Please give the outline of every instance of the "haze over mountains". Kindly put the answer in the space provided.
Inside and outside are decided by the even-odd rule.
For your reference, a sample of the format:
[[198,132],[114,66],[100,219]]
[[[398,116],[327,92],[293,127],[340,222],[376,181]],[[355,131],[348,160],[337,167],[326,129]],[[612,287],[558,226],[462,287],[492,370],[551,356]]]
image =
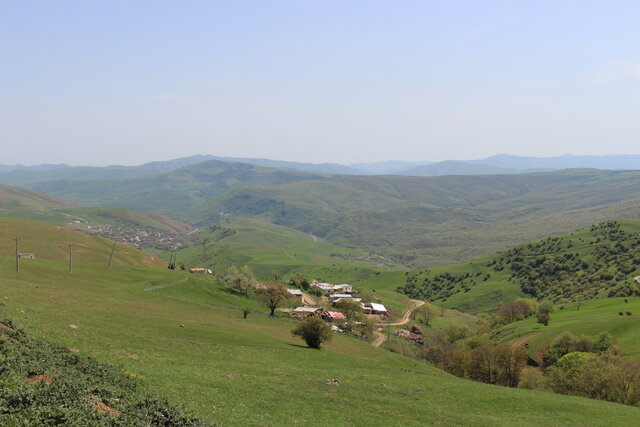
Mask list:
[[[161,214],[193,226],[204,227],[215,224],[225,215],[255,218],[315,235],[341,246],[359,248],[381,254],[412,267],[460,261],[487,254],[524,241],[570,231],[609,219],[640,219],[640,171],[588,169],[549,170],[563,165],[586,166],[632,167],[639,156],[582,157],[572,156],[543,159],[501,156],[474,162],[443,162],[417,166],[413,163],[386,162],[367,166],[377,172],[410,166],[402,173],[382,175],[331,174],[328,170],[339,170],[339,165],[318,165],[275,161],[263,159],[211,159],[209,155],[184,158],[135,166],[41,168],[16,170],[0,175],[0,180],[88,206],[133,209]],[[541,170],[545,171],[524,173],[523,170]]]
[[334,163],[304,163],[256,158],[224,157],[209,155],[195,155],[187,157],[165,161],[156,161],[134,166],[122,166],[116,165],[104,167],[82,166],[72,166],[65,164],[47,164],[30,166],[18,165],[0,165],[0,183],[11,185],[25,185],[59,179],[79,180],[88,179],[110,179],[137,178],[170,171],[210,160],[244,163],[259,166],[328,174],[355,175],[396,175],[419,176],[504,174],[578,168],[590,168],[615,170],[624,169],[635,170],[640,168],[640,155],[575,156],[567,155],[546,158],[499,155],[477,160],[448,160],[439,162],[421,161],[390,161],[345,165]]

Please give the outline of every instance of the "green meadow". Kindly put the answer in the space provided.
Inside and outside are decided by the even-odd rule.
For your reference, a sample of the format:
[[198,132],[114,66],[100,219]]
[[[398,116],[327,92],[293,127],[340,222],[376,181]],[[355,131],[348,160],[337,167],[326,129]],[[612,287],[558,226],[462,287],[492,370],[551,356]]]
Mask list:
[[[2,313],[30,332],[136,374],[151,391],[165,396],[203,419],[225,425],[278,425],[289,423],[352,425],[470,425],[558,425],[577,424],[581,425],[630,424],[640,415],[640,409],[585,399],[490,386],[457,379],[430,366],[372,346],[354,338],[338,335],[321,350],[311,350],[290,335],[294,321],[265,316],[259,301],[231,293],[209,276],[190,276],[184,272],[142,266],[153,263],[152,257],[133,249],[109,269],[103,260],[109,242],[49,226],[33,225],[41,236],[42,256],[34,260],[24,260],[19,274],[13,270],[10,235],[19,227],[25,236],[30,223],[4,224],[2,228],[5,245],[0,258],[0,285]],[[72,275],[66,271],[66,260],[55,250],[46,252],[47,238],[55,248],[59,238],[71,238],[81,241],[88,238],[84,251],[95,255],[77,259]],[[245,320],[237,307],[249,306],[255,311]],[[327,385],[328,379],[338,379],[341,385]]]
[[576,336],[585,335],[594,336],[603,331],[607,331],[616,338],[621,349],[629,358],[640,359],[640,342],[637,337],[640,329],[640,297],[629,297],[627,298],[610,298],[566,304],[556,308],[551,315],[551,320],[548,326],[537,323],[534,317],[529,318],[506,325],[497,332],[496,337],[503,341],[511,341],[520,337],[533,336],[529,342],[529,350],[531,355],[535,354],[536,349],[549,343],[557,336],[566,331]]

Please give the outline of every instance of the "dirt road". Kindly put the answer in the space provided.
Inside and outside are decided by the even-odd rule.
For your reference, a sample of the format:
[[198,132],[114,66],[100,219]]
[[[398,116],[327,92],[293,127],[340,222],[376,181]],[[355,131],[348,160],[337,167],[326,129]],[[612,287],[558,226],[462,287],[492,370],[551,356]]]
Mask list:
[[307,294],[303,292],[302,295],[302,303],[307,305],[310,306],[315,306],[316,304],[314,300]]
[[425,304],[424,301],[415,300],[411,300],[412,306],[405,311],[400,321],[392,323],[378,323],[378,325],[383,326],[400,326],[404,325],[408,323],[411,315],[416,309]]
[[[411,300],[413,305],[405,311],[400,321],[392,323],[378,323],[377,326],[400,326],[404,325],[408,323],[411,315],[416,309],[425,304],[424,301],[415,300]],[[384,333],[377,331],[372,332],[375,334],[377,338],[372,344],[375,347],[380,347],[387,340],[387,336]]]
[[376,331],[372,332],[377,336],[376,340],[371,344],[375,347],[379,347],[387,340],[387,336],[383,333]]

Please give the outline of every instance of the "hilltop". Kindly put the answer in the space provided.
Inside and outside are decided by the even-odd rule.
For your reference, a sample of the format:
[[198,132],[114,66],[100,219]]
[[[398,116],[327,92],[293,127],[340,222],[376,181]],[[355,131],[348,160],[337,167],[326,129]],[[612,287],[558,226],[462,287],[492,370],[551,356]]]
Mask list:
[[249,266],[259,278],[268,278],[273,276],[273,271],[277,271],[282,276],[300,268],[320,266],[351,266],[364,268],[399,269],[404,268],[380,256],[371,254],[361,250],[333,245],[313,235],[289,228],[256,219],[237,217],[225,217],[215,225],[207,227],[200,232],[191,236],[193,244],[178,253],[179,259],[189,265],[197,265],[224,272],[229,264]]
[[423,298],[465,311],[476,312],[496,310],[502,303],[524,296],[561,303],[607,297],[640,295],[640,285],[635,279],[640,273],[640,221],[625,220],[606,222],[572,233],[522,244],[492,256],[454,265],[418,270],[407,274],[405,283],[397,290],[415,298]]
[[29,186],[34,190],[77,202],[93,206],[127,208],[154,212],[181,220],[189,210],[235,187],[246,185],[279,185],[304,180],[324,178],[323,175],[261,167],[247,164],[210,160],[205,162],[187,166],[168,172],[137,179],[87,180],[78,181],[72,180],[57,180],[38,183]]

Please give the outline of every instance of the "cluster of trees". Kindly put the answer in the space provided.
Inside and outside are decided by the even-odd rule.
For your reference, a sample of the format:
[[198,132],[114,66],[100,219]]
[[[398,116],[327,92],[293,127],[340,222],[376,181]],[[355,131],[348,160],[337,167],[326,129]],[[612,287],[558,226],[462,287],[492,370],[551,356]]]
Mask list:
[[516,387],[519,383],[522,370],[527,362],[527,355],[523,346],[507,344],[497,344],[484,336],[467,337],[469,333],[465,327],[448,327],[434,337],[429,344],[424,346],[420,356],[434,365],[456,376],[486,383],[511,387]]
[[[625,232],[615,220],[591,226],[592,240],[588,241],[581,238],[549,238],[536,243],[511,249],[489,264],[497,271],[508,267],[512,273],[511,279],[519,281],[523,292],[539,299],[548,298],[554,301],[571,301],[595,298],[604,288],[609,296],[625,296],[640,295],[640,289],[633,280],[633,274],[640,266],[640,234]],[[589,248],[589,259],[572,249],[579,245]]]
[[521,320],[531,316],[535,314],[538,322],[548,326],[550,319],[550,315],[554,309],[553,304],[548,301],[538,302],[537,300],[525,298],[520,298],[503,304],[494,315],[491,322],[493,326],[506,324]]
[[412,273],[407,273],[405,285],[397,287],[396,291],[407,295],[413,298],[432,300],[445,300],[452,295],[461,292],[467,292],[479,283],[486,281],[491,277],[490,273],[475,272],[475,273],[452,274],[447,272],[435,275],[427,269],[422,271],[416,271]]
[[596,298],[604,289],[607,296],[640,296],[640,287],[633,279],[640,266],[640,233],[625,232],[617,221],[610,221],[590,227],[590,235],[555,237],[516,247],[501,253],[486,264],[483,271],[469,272],[456,274],[447,273],[435,274],[428,270],[407,273],[406,284],[397,288],[397,292],[403,293],[413,298],[444,301],[452,295],[463,292],[468,292],[472,287],[490,279],[493,272],[503,272],[510,275],[508,280],[518,284],[525,294],[540,300],[547,299],[556,302],[566,302]]
[[640,362],[625,360],[613,337],[607,332],[602,332],[595,337],[585,336],[576,337],[566,332],[554,339],[542,355],[542,368],[526,368],[522,373],[519,388],[553,391],[557,393],[574,395],[631,405],[640,406]]

